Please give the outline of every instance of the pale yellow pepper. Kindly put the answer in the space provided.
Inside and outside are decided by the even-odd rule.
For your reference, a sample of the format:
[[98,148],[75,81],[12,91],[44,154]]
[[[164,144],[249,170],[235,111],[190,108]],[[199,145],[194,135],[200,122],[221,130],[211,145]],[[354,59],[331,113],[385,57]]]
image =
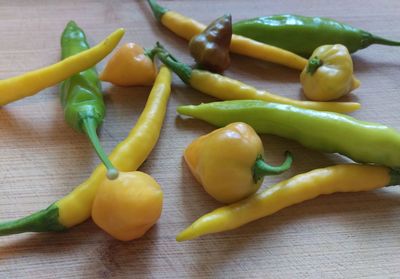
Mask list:
[[92,212],[92,219],[98,226],[115,238],[122,241],[127,241],[139,238],[145,234],[157,221],[161,215],[163,200],[163,193],[160,186],[152,177],[145,173],[137,171],[132,172],[122,172],[117,179],[113,180],[105,179],[98,189],[93,203]]
[[270,166],[264,162],[264,150],[262,141],[252,127],[244,123],[236,122],[216,130],[193,141],[186,149],[184,153],[184,158],[192,173],[208,194],[220,202],[227,203],[235,202],[244,198],[252,194],[258,190],[263,181],[264,175],[272,175],[279,174],[287,170],[291,166],[292,158],[288,152],[285,162],[280,166]]
[[106,56],[115,48],[126,31],[121,28],[115,31],[104,40],[97,45],[87,50],[62,60],[52,65],[17,76],[2,80],[0,80],[0,106],[2,106],[12,102],[35,94],[44,89],[55,85],[75,74],[92,67],[102,60]]
[[348,50],[344,45],[338,44],[334,45],[326,45],[319,47],[315,50],[310,58],[307,66],[303,70],[300,76],[300,79],[303,89],[305,95],[308,99],[316,101],[328,101],[337,99],[347,94],[360,86],[360,81],[354,77],[353,70],[353,64],[351,56]]

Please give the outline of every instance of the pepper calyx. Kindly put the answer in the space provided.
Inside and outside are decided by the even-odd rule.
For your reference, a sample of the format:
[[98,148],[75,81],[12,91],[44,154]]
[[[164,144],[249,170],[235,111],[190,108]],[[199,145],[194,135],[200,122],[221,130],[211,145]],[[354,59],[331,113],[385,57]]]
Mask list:
[[167,8],[163,7],[160,5],[154,0],[149,0],[146,2],[148,2],[153,13],[155,17],[158,21],[161,21],[162,16],[167,12],[170,11]]
[[307,73],[313,75],[319,67],[323,65],[323,61],[317,56],[310,58],[307,65]]
[[293,161],[293,157],[291,153],[287,150],[285,153],[285,159],[283,163],[281,165],[277,166],[272,166],[266,163],[263,158],[262,155],[258,155],[252,169],[253,173],[253,179],[255,183],[256,183],[265,176],[270,175],[276,175],[280,174],[284,172],[290,168]]

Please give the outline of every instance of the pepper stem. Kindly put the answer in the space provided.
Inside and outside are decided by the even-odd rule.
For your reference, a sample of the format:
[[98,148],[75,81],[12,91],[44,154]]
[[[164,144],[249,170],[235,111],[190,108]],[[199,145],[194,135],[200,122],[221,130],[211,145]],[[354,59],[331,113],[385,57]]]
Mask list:
[[321,59],[317,56],[314,57],[309,59],[306,72],[312,75],[313,75],[318,68],[323,65],[323,63]]
[[285,155],[285,160],[281,165],[277,166],[271,166],[267,164],[264,160],[261,155],[258,156],[253,167],[253,178],[255,182],[256,182],[262,178],[267,175],[275,175],[280,174],[284,172],[290,168],[293,160],[293,158],[290,152],[286,150]]
[[109,159],[101,146],[99,139],[96,132],[96,128],[97,124],[94,118],[92,117],[85,117],[84,119],[83,117],[82,127],[88,136],[92,146],[99,157],[107,169],[107,178],[111,180],[113,180],[117,178],[119,174],[118,170],[115,168]]
[[167,12],[168,12],[168,9],[159,5],[155,0],[149,0],[146,2],[148,2],[155,17],[158,21],[161,21],[162,16]]
[[190,66],[182,62],[181,62],[174,57],[158,42],[157,41],[156,46],[153,50],[152,50],[160,60],[162,62],[169,68],[179,76],[181,80],[187,84],[189,84],[191,76],[192,70]]
[[398,41],[389,40],[381,37],[372,35],[371,41],[370,44],[377,44],[393,46],[400,46],[400,42]]

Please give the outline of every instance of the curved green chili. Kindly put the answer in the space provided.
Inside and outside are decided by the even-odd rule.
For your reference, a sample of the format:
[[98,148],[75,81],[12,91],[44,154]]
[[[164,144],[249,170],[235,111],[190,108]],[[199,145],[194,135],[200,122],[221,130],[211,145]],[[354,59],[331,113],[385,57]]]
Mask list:
[[[97,128],[103,121],[105,114],[105,106],[101,90],[101,84],[96,70],[94,67],[76,74],[63,82],[60,89],[61,93],[61,102],[64,109],[65,119],[68,124],[77,131],[86,133],[94,149],[105,166],[108,171],[106,176],[110,179],[114,179],[118,176],[118,172],[108,158],[101,146],[96,132]],[[87,42],[85,34],[83,31],[74,21],[70,21],[67,25],[61,37],[62,59],[69,57],[90,48]]]
[[178,113],[201,119],[219,127],[221,127],[233,122],[243,122],[249,124],[259,133],[271,134],[294,140],[309,148],[328,153],[339,153],[359,162],[377,164],[400,169],[400,133],[392,128],[376,123],[361,121],[343,114],[306,109],[288,105],[252,100],[238,100],[203,104],[196,106],[182,106],[177,109]]
[[233,33],[247,37],[257,41],[285,49],[305,57],[309,57],[316,48],[322,45],[333,44],[341,44],[346,46],[351,54],[356,51],[367,47],[373,44],[378,44],[396,46],[400,46],[400,42],[388,40],[374,35],[368,32],[328,18],[318,17],[310,17],[288,14],[290,15],[277,15],[261,17],[239,21],[233,24]]

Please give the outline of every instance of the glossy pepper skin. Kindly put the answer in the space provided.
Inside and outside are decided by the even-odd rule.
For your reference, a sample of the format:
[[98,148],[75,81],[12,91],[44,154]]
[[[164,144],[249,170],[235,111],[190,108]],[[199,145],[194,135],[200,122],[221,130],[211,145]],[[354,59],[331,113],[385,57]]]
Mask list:
[[360,82],[353,74],[353,63],[350,55],[347,49],[344,45],[337,44],[335,45],[326,45],[318,47],[313,53],[310,58],[307,67],[301,72],[300,79],[304,94],[308,99],[318,101],[328,101],[337,99],[347,94],[360,86]]
[[104,69],[100,75],[100,79],[118,86],[147,86],[152,85],[157,75],[157,70],[156,66],[153,62],[153,58],[151,52],[146,52],[143,47],[135,43],[127,43],[120,47],[107,63]]
[[[63,82],[60,89],[61,93],[61,102],[64,109],[65,119],[68,124],[78,132],[86,133],[89,138],[92,145],[96,152],[107,169],[107,178],[114,179],[118,176],[118,172],[112,164],[105,153],[100,144],[96,131],[103,121],[105,114],[105,106],[101,90],[101,85],[95,68],[91,68],[74,75]],[[85,33],[75,22],[70,21],[67,25],[61,37],[61,42],[62,60],[86,50],[90,48],[87,42]]]
[[193,69],[190,66],[179,61],[171,55],[168,52],[162,45],[158,43],[154,50],[158,58],[173,71],[187,84],[205,94],[224,100],[233,100],[252,99],[278,103],[294,105],[299,107],[325,111],[332,111],[345,113],[354,111],[360,108],[360,104],[355,102],[317,102],[296,100],[279,96],[264,90],[260,90],[239,81],[214,73],[208,71]]
[[232,32],[232,24],[231,15],[225,15],[211,22],[205,30],[191,39],[189,43],[189,49],[192,56],[199,65],[200,67],[210,71],[220,73],[227,69],[230,65],[229,47],[231,42]]
[[368,191],[387,186],[396,185],[400,184],[400,178],[399,173],[385,167],[351,164],[345,165],[338,165],[314,170],[306,173],[300,174],[274,185],[239,202],[219,208],[199,218],[191,225],[176,236],[176,241],[184,241],[193,239],[208,234],[231,230],[253,221],[273,214],[284,208],[324,195],[340,192],[353,192]]
[[373,44],[381,44],[386,45],[399,46],[400,42],[393,41],[382,38],[365,31],[337,21],[329,18],[317,17],[310,17],[287,14],[277,15],[261,17],[240,21],[233,24],[233,34],[240,35],[290,51],[304,57],[309,57],[316,48],[322,45],[333,44],[341,44],[346,46],[351,54],[356,51],[367,47]]
[[283,172],[290,168],[292,161],[292,156],[288,153],[285,162],[280,166],[271,166],[265,163],[264,158],[264,150],[262,142],[260,138],[254,130],[246,123],[232,123],[222,128],[216,130],[195,140],[185,149],[184,158],[192,173],[208,194],[220,202],[225,203],[231,203],[242,199],[252,194],[258,190],[262,183],[264,175],[275,175]]
[[[70,193],[47,208],[20,219],[8,221],[0,223],[0,235],[7,235],[28,232],[62,231],[77,225],[90,218],[94,199],[99,186],[106,178],[106,169],[102,164],[96,167],[96,168],[88,179],[78,186]],[[115,147],[110,156],[111,162],[122,172],[129,172],[137,170],[148,156],[157,142],[163,122],[171,89],[171,73],[166,67],[162,67],[151,91],[144,109],[136,124],[127,137]]]
[[63,81],[73,75],[87,69],[92,67],[102,60],[106,56],[115,48],[125,33],[124,29],[120,28],[115,31],[104,40],[97,45],[89,49],[67,58],[52,65],[42,68],[17,76],[2,80],[0,80],[0,106],[31,96],[46,88],[53,86]]
[[[290,68],[301,70],[306,66],[307,60],[302,57],[291,52],[271,45],[262,43],[245,37],[233,34],[232,36],[230,48],[231,52],[266,61],[286,66]],[[180,37],[189,41],[195,36],[201,33],[206,27],[205,25],[201,23],[176,12],[167,9],[161,6],[154,0],[147,0],[156,19],[166,27]]]
[[182,106],[177,109],[178,113],[201,119],[216,126],[221,127],[233,122],[244,122],[252,126],[257,133],[271,134],[294,140],[308,148],[328,153],[339,153],[348,157],[357,162],[376,164],[400,169],[400,133],[392,128],[376,123],[361,121],[343,114],[310,110],[288,105],[251,100],[241,100],[239,101],[230,101],[209,103],[196,106]]
[[106,180],[100,185],[95,197],[92,209],[92,219],[102,229],[115,238],[122,241],[128,241],[142,237],[157,221],[161,216],[163,200],[163,193],[159,184],[148,174],[138,171],[121,173],[118,179],[112,181]]

